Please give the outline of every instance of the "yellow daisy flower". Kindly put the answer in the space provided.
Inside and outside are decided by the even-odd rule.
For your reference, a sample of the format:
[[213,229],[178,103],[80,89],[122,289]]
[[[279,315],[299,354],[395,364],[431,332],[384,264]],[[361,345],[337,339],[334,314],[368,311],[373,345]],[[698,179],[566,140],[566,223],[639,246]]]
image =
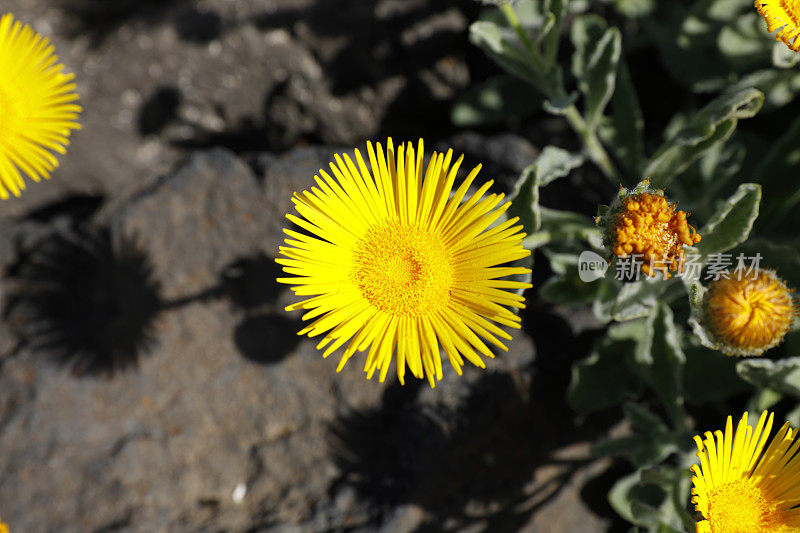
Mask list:
[[761,16],[763,16],[767,24],[767,29],[770,34],[777,29],[781,28],[779,32],[775,35],[776,39],[784,42],[788,47],[794,51],[800,50],[800,39],[796,39],[800,32],[800,0],[755,0],[755,6]]
[[0,112],[0,199],[7,199],[10,193],[18,197],[25,188],[23,174],[38,182],[42,178],[46,179],[59,164],[53,152],[63,155],[72,130],[81,128],[77,121],[81,108],[77,103],[78,96],[75,92],[74,75],[65,73],[48,39],[37,34],[28,26],[14,20],[13,15],[7,14],[0,17]]
[[797,310],[789,288],[772,271],[760,270],[754,280],[751,276],[734,276],[729,279],[721,279],[711,282],[703,299],[702,308],[702,324],[708,331],[720,350],[728,355],[749,356],[758,355],[778,344],[790,329]]
[[704,433],[705,439],[695,436],[700,465],[692,465],[693,477],[692,502],[705,519],[697,523],[697,532],[730,533],[744,533],[767,532],[784,533],[800,531],[800,458],[795,454],[800,446],[800,440],[795,440],[798,433],[785,423],[765,449],[766,443],[772,428],[774,414],[764,411],[755,428],[748,424],[748,413],[745,412],[733,434],[732,417],[728,416],[724,434],[720,431]]
[[411,143],[395,148],[389,138],[386,149],[367,143],[368,167],[360,152],[355,149],[355,162],[347,155],[336,155],[330,166],[333,177],[322,169],[315,179],[317,186],[292,197],[299,216],[288,214],[289,219],[309,234],[284,229],[288,236],[277,260],[289,277],[277,280],[291,285],[296,295],[310,298],[285,308],[306,310],[303,320],[317,319],[298,333],[312,337],[325,333],[317,348],[326,347],[324,358],[349,341],[336,371],[340,371],[354,352],[369,349],[364,369],[370,379],[378,368],[383,382],[396,349],[398,378],[403,384],[406,366],[418,379],[426,376],[432,387],[442,376],[440,345],[459,374],[465,358],[478,367],[486,367],[480,356],[494,357],[484,341],[506,350],[499,338],[512,338],[495,324],[520,328],[520,318],[507,308],[524,308],[524,298],[512,291],[532,286],[528,283],[499,278],[531,272],[526,268],[500,265],[526,257],[531,253],[520,245],[524,235],[516,217],[492,226],[511,204],[501,204],[504,194],[485,195],[493,182],[489,181],[463,201],[481,166],[474,168],[455,192],[451,192],[463,155],[451,166],[453,152],[433,153],[426,169],[423,164],[423,143],[420,139],[416,152]]
[[687,213],[675,209],[675,204],[671,204],[662,195],[651,192],[643,192],[624,197],[621,202],[621,206],[611,219],[610,236],[612,252],[618,257],[625,258],[630,256],[641,262],[641,271],[651,277],[661,271],[667,280],[670,276],[669,271],[683,271],[685,259],[684,245],[691,246],[700,241],[700,236],[687,221]]

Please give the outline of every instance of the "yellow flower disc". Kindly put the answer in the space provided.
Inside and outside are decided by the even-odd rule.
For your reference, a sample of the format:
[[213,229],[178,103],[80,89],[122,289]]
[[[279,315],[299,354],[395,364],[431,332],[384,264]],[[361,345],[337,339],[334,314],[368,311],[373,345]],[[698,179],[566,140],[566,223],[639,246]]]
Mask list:
[[641,269],[647,276],[655,276],[657,272],[661,271],[666,279],[670,277],[669,271],[683,271],[685,255],[683,245],[691,246],[700,241],[700,237],[692,226],[687,223],[687,213],[678,210],[661,195],[645,192],[623,198],[621,210],[614,215],[611,228],[612,244],[612,251],[617,257],[624,258],[631,256],[641,261]]
[[800,457],[795,456],[800,440],[795,441],[797,433],[786,422],[767,447],[766,445],[773,423],[773,414],[764,411],[754,429],[748,423],[748,412],[744,413],[734,433],[731,416],[727,418],[725,431],[705,432],[705,439],[695,436],[700,464],[692,466],[693,476],[692,502],[705,519],[697,523],[697,532],[728,533],[776,532],[778,533],[800,532],[800,515],[794,507],[800,504]]
[[790,48],[794,51],[800,50],[800,40],[796,38],[800,33],[800,0],[755,0],[755,6],[761,16],[763,16],[767,24],[767,29],[770,34],[777,29],[781,28],[779,32],[775,35],[776,40],[781,40]]
[[315,178],[317,186],[294,196],[293,201],[300,217],[288,213],[287,217],[307,233],[284,229],[288,236],[277,260],[292,277],[278,278],[300,296],[309,298],[286,308],[307,310],[303,320],[316,319],[298,334],[325,335],[317,348],[325,348],[324,356],[347,344],[337,370],[357,351],[369,350],[364,369],[369,378],[378,370],[383,382],[396,352],[398,378],[403,384],[406,367],[418,378],[426,377],[432,386],[443,376],[440,348],[460,375],[465,359],[477,366],[486,367],[480,356],[494,357],[487,343],[507,350],[500,338],[512,339],[499,325],[520,328],[520,318],[508,308],[524,308],[524,298],[514,291],[531,287],[529,283],[501,278],[531,272],[526,267],[500,266],[531,254],[520,245],[525,235],[516,217],[494,225],[511,203],[501,204],[504,194],[488,194],[489,181],[468,197],[467,193],[481,166],[474,168],[454,193],[453,187],[463,156],[451,166],[453,152],[433,153],[426,168],[423,164],[423,144],[420,139],[416,152],[411,143],[395,148],[389,138],[386,149],[366,143],[369,166],[357,149],[354,162],[348,155],[336,156],[330,174],[322,170]]
[[49,178],[51,172],[59,166],[54,153],[64,154],[72,130],[80,128],[77,119],[82,107],[76,104],[78,96],[75,92],[74,75],[64,73],[64,66],[60,64],[48,39],[37,34],[28,26],[14,20],[13,15],[7,14],[0,17],[0,97],[0,199],[7,199],[10,193],[18,197],[25,188],[23,173],[35,181]]
[[703,306],[703,324],[712,335],[722,351],[727,354],[745,356],[758,355],[778,344],[789,330],[796,313],[796,308],[790,291],[784,283],[771,271],[759,271],[755,280],[748,275],[733,276],[729,279],[722,278],[711,283],[704,297]]

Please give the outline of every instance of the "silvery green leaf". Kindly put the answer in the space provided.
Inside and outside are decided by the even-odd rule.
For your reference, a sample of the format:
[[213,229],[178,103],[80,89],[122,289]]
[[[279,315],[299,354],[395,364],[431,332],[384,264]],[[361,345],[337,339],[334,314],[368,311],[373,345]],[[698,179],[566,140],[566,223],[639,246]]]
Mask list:
[[576,102],[578,98],[578,94],[576,92],[572,92],[562,97],[548,99],[543,102],[543,109],[547,112],[555,115],[562,116],[566,114],[568,108]]
[[800,398],[800,357],[792,357],[775,361],[764,359],[746,359],[738,362],[736,368],[739,375],[745,380],[760,388],[765,388]]
[[509,210],[509,215],[519,217],[526,233],[530,235],[538,231],[541,227],[541,218],[539,200],[540,175],[536,162],[525,168],[509,196],[512,205]]
[[576,154],[554,146],[546,146],[537,159],[536,163],[539,169],[540,181],[540,186],[545,186],[559,178],[566,177],[573,170],[581,166],[585,162],[585,157],[581,154]]
[[662,402],[670,408],[671,417],[683,417],[683,397],[682,368],[686,361],[678,331],[674,323],[672,310],[661,301],[646,322],[646,329],[648,333],[638,345],[635,353],[635,357],[644,378],[653,389],[661,398]]
[[507,71],[539,87],[546,86],[546,76],[536,68],[529,55],[521,46],[516,43],[516,36],[510,29],[501,27],[491,21],[476,21],[470,27],[470,41],[484,51],[490,58]]
[[574,19],[572,27],[571,36],[575,49],[572,62],[572,71],[578,81],[578,86],[586,99],[585,117],[589,128],[595,129],[614,91],[621,48],[621,34],[617,28],[606,29],[606,22],[598,16],[586,15]]
[[668,282],[656,277],[652,278],[646,276],[638,281],[624,284],[613,302],[606,303],[607,312],[614,320],[620,322],[632,320],[650,315],[657,304],[660,297],[668,287]]
[[[744,76],[740,80],[726,88],[725,93],[731,93],[748,88],[755,88],[763,92],[765,96],[764,109],[765,111],[783,107],[794,100],[800,88],[800,73],[795,70],[787,70],[767,69],[753,72]],[[796,55],[796,52],[791,52]]]
[[747,183],[739,186],[736,192],[720,206],[715,214],[701,231],[701,241],[696,246],[697,252],[701,254],[703,262],[711,255],[727,251],[744,242],[747,238],[759,213],[759,207],[761,199],[761,186],[753,183]]
[[719,97],[710,103],[698,113],[679,131],[658,149],[644,171],[644,175],[649,177],[655,188],[664,188],[677,175],[685,170],[706,151],[715,145],[728,139],[733,132],[739,119],[752,117],[757,113],[764,101],[764,95],[759,90],[748,88],[733,94],[727,94]]
[[779,68],[786,69],[790,68],[797,64],[800,59],[800,54],[792,50],[780,41],[773,44],[772,53],[772,61],[774,66]]
[[632,83],[626,63],[620,59],[616,80],[616,87],[611,100],[612,112],[609,120],[602,123],[598,131],[601,138],[613,151],[627,175],[635,179],[639,178],[644,159],[644,122],[636,91]]
[[784,134],[775,142],[770,150],[760,161],[754,172],[754,176],[764,187],[764,198],[762,204],[762,218],[759,222],[759,227],[763,229],[776,229],[795,208],[800,200],[800,188],[797,184],[797,162],[800,158],[800,118],[796,118]]

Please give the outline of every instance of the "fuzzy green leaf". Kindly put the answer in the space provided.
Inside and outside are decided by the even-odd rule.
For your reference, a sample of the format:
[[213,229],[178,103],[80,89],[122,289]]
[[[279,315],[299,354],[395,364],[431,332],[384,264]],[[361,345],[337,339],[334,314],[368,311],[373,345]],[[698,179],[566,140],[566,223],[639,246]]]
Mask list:
[[531,234],[539,230],[541,226],[541,219],[539,203],[539,195],[540,177],[537,165],[534,163],[524,169],[514,188],[510,194],[508,199],[513,203],[509,209],[509,215],[519,217],[526,233]]
[[622,167],[631,179],[638,180],[644,159],[644,122],[638,98],[626,64],[621,58],[616,79],[616,87],[611,102],[612,110],[610,119],[603,123],[598,131],[602,140],[613,150]]
[[545,77],[534,65],[526,51],[517,44],[513,33],[509,30],[489,21],[476,21],[470,27],[470,41],[484,51],[490,58],[507,71],[539,87],[545,86]]
[[571,35],[575,50],[572,63],[572,71],[578,81],[578,86],[586,99],[585,115],[588,128],[596,129],[605,108],[614,92],[621,49],[621,34],[617,28],[606,29],[605,21],[595,15],[586,15],[577,18],[573,23]]
[[696,245],[697,252],[701,255],[701,261],[707,259],[709,255],[725,252],[744,242],[748,237],[755,221],[758,216],[761,197],[761,186],[757,184],[747,183],[739,186],[736,192],[720,206],[715,214],[701,231],[701,242]]
[[760,388],[765,388],[800,398],[800,357],[793,357],[775,361],[764,359],[748,359],[738,362],[736,366],[737,373],[745,380]]
[[571,381],[567,393],[567,401],[573,409],[584,414],[603,409],[632,399],[640,393],[641,383],[631,371],[629,362],[635,345],[631,340],[615,340],[603,337],[598,343],[589,357],[573,365]]
[[682,373],[686,358],[682,348],[678,331],[674,324],[672,310],[661,301],[646,322],[646,329],[647,333],[637,347],[635,354],[635,358],[639,366],[642,376],[670,409],[673,417],[682,416],[683,401],[683,392]]
[[782,136],[775,142],[770,150],[761,160],[754,172],[755,179],[764,186],[763,217],[759,222],[759,229],[773,229],[783,222],[795,208],[800,200],[800,190],[797,186],[797,165],[800,160],[800,118],[796,118]]
[[540,181],[540,186],[545,186],[559,178],[566,177],[573,170],[581,166],[585,162],[585,157],[581,154],[575,154],[554,146],[546,146],[537,159],[536,163],[539,169]]
[[735,93],[721,96],[710,103],[697,114],[656,152],[645,170],[644,175],[650,178],[653,188],[665,188],[674,177],[685,170],[707,150],[713,146],[728,139],[735,129],[739,119],[753,117],[758,111],[764,102],[764,94],[752,87]]

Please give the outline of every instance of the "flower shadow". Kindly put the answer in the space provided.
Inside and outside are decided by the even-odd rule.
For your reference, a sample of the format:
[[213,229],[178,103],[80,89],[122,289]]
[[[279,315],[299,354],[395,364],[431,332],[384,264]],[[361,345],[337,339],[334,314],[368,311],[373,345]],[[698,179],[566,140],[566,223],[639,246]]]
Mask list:
[[114,237],[109,228],[86,225],[79,225],[69,230],[49,232],[28,248],[19,252],[19,259],[10,269],[4,282],[8,285],[7,300],[1,314],[21,341],[21,347],[45,353],[62,366],[70,367],[74,375],[111,375],[116,371],[136,366],[140,357],[150,352],[155,343],[155,319],[159,309],[160,284],[154,277],[149,259],[133,239]]
[[[444,527],[455,530],[480,525],[484,531],[518,531],[540,507],[556,497],[577,470],[585,464],[584,460],[551,460],[539,439],[536,409],[531,402],[528,388],[519,384],[513,374],[487,374],[478,380],[456,408],[421,404],[418,398],[419,384],[404,388],[396,383],[386,389],[380,409],[349,413],[339,418],[330,428],[330,447],[335,462],[341,472],[332,489],[344,484],[354,488],[358,496],[376,510],[373,518],[377,524],[399,505],[416,504],[425,510],[426,518],[416,531],[436,531]],[[533,487],[535,469],[544,462],[560,467],[560,473],[548,482]]]

